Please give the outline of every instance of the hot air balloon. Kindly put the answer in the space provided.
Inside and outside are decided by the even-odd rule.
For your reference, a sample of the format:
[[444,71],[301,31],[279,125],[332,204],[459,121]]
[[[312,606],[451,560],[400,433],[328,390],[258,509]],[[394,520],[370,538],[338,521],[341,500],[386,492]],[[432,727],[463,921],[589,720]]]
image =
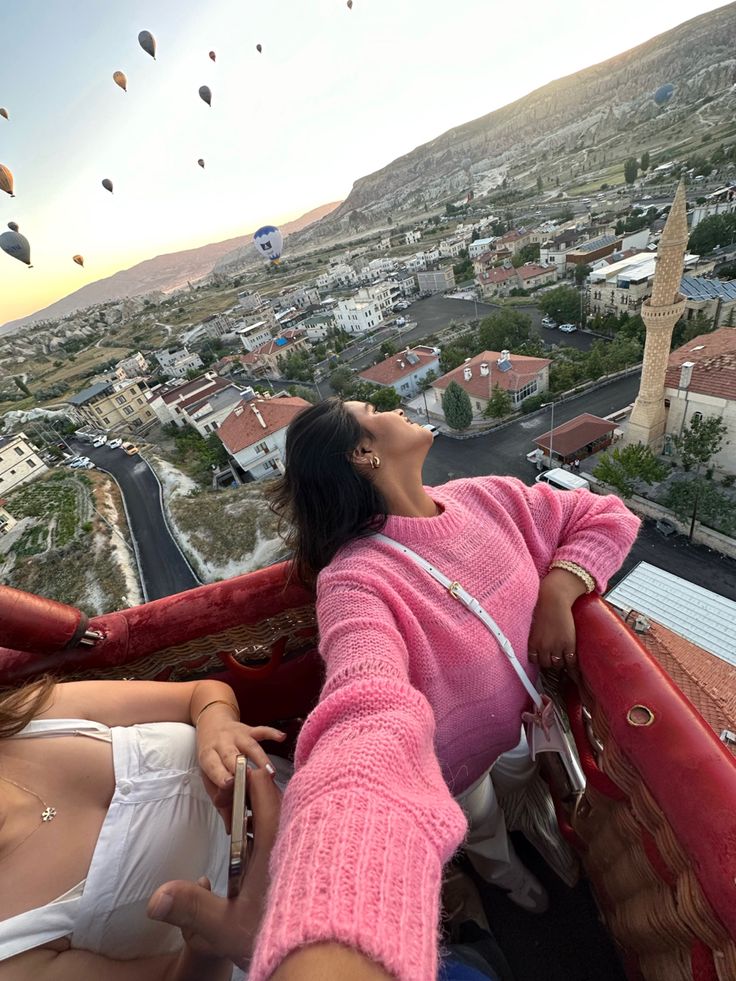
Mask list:
[[125,74],[121,71],[115,71],[112,76],[114,81],[123,91],[127,92],[127,79]]
[[113,193],[113,185],[112,181],[107,178],[102,180],[102,185],[105,189],[111,193]]
[[7,120],[9,119],[9,115],[7,109],[3,108],[5,107],[0,107],[0,116],[1,116]]
[[9,225],[10,230],[0,234],[0,248],[9,255],[31,267],[30,254],[30,246],[28,241],[23,235],[19,233],[17,224],[12,221]]
[[201,158],[197,160],[199,166],[204,169],[205,167],[205,163],[204,159]]
[[256,50],[260,53],[262,53],[262,46],[259,42],[256,46]]
[[672,97],[674,93],[674,85],[670,83],[666,83],[659,87],[654,94],[653,98],[657,106],[661,106],[667,103]]
[[347,0],[347,6],[349,10],[352,10],[353,4],[353,0]]
[[215,51],[210,51],[209,54],[209,58],[214,62],[216,62],[216,55]]
[[139,43],[143,50],[151,56],[155,61],[156,53],[156,41],[153,35],[148,31],[141,31],[138,36]]
[[281,256],[283,248],[283,238],[279,229],[274,226],[263,226],[255,232],[253,240],[256,247],[260,254],[265,258],[276,264]]
[[84,266],[84,260],[83,256],[79,255],[74,255],[73,257],[73,261],[77,264],[82,267]]
[[14,180],[12,172],[4,165],[0,164],[0,189],[8,194],[12,197],[14,196],[13,190],[14,188]]
[[199,88],[199,95],[202,100],[209,106],[211,106],[212,99],[212,95],[211,91],[209,87],[204,85]]

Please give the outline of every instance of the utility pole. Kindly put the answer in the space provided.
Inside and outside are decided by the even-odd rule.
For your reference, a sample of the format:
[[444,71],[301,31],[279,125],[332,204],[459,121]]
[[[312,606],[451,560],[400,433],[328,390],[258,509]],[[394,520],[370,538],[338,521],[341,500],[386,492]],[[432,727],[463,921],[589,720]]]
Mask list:
[[552,401],[547,403],[543,403],[541,407],[544,408],[551,406],[551,426],[549,444],[549,454],[550,466],[552,469],[553,463],[552,449],[554,426],[554,414],[555,402]]

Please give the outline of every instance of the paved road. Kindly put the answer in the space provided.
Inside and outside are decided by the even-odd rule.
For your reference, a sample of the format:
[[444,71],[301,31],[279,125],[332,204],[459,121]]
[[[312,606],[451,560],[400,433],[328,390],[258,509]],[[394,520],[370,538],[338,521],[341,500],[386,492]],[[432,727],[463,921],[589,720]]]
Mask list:
[[[525,417],[491,433],[466,440],[458,440],[442,435],[436,439],[425,466],[425,478],[429,484],[436,484],[448,479],[493,473],[510,475],[525,479],[534,478],[534,468],[525,458],[527,452],[535,448],[533,439],[551,428],[551,408]],[[638,390],[639,375],[635,374],[599,387],[575,399],[554,405],[555,427],[584,412],[605,416],[632,403]]]
[[147,463],[138,455],[129,457],[121,449],[111,450],[106,447],[97,449],[83,442],[72,442],[74,450],[89,457],[100,468],[110,472],[117,480],[125,500],[131,531],[136,543],[146,600],[153,600],[193,588],[200,584],[172,538],[162,513],[158,482]]

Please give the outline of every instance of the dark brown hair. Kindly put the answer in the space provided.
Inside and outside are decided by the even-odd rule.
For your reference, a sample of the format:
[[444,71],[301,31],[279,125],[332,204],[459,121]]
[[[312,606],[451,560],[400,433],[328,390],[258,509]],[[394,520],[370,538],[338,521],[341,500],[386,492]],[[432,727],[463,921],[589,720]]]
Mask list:
[[291,548],[295,571],[304,584],[313,585],[320,570],[327,566],[340,548],[352,540],[372,534],[384,526],[387,515],[387,505],[382,495],[351,461],[352,454],[369,430],[362,426],[339,398],[330,398],[300,412],[288,427],[285,454],[285,473],[270,490],[271,508],[279,516],[279,530],[287,546]]
[[32,719],[47,707],[57,680],[48,674],[40,678],[24,685],[21,688],[0,692],[0,739],[10,737],[21,731]]

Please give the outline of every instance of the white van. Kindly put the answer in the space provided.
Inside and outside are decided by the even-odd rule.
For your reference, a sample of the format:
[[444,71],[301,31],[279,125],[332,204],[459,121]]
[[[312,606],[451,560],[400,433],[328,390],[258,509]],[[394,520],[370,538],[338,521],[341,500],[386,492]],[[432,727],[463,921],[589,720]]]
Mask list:
[[540,474],[535,478],[536,482],[545,482],[558,489],[565,490],[585,489],[590,491],[590,484],[585,478],[561,468],[554,468]]

